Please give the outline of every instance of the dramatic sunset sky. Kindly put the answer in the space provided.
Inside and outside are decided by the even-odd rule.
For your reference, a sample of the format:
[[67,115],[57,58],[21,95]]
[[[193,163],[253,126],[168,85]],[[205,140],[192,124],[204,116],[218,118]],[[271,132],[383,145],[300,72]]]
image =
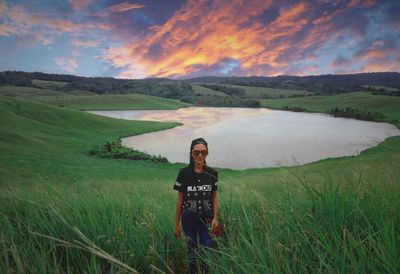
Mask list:
[[168,0],[70,0],[8,1],[0,0],[0,71],[10,70],[36,71],[93,76],[109,76],[121,78],[165,77],[174,78],[183,78],[208,75],[215,76],[244,76],[303,75],[390,71],[400,71],[400,0],[318,0],[312,1],[236,0],[190,0],[186,1]]

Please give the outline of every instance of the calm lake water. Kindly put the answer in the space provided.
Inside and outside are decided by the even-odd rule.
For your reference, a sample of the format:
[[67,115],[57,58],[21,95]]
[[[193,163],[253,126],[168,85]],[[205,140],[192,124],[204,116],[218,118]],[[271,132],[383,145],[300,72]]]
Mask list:
[[290,166],[312,162],[325,158],[359,154],[362,150],[376,145],[387,137],[400,134],[400,130],[391,124],[370,122],[344,118],[334,118],[326,114],[302,113],[264,109],[230,108],[208,108],[192,107],[175,110],[127,111],[89,111],[92,113],[117,118],[133,120],[174,121],[185,124],[176,128],[121,139],[122,144],[148,153],[167,157],[170,162],[179,162],[188,163],[190,142],[195,138],[202,137],[206,139],[209,145],[208,165],[215,167],[226,167],[234,169],[239,169],[284,166]]

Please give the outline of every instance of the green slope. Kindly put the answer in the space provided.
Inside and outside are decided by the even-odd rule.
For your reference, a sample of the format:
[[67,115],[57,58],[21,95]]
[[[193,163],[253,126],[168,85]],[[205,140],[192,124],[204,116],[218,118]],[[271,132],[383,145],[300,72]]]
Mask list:
[[246,95],[252,98],[283,98],[295,95],[303,96],[306,95],[310,95],[314,93],[304,90],[280,89],[274,88],[263,87],[247,86],[231,85],[227,85],[223,84],[226,86],[243,89],[246,91]]
[[196,95],[197,94],[205,96],[214,96],[227,97],[230,95],[225,94],[225,93],[208,88],[199,85],[193,84],[192,85],[193,89]]
[[50,89],[43,89],[31,87],[11,86],[0,86],[0,95],[6,96],[21,97],[45,96],[50,96],[63,95],[64,93],[62,92]]
[[67,83],[67,82],[54,81],[50,81],[34,79],[33,78],[32,82],[34,85],[42,88],[52,89],[56,88],[60,88],[64,87]]
[[34,80],[34,84],[42,88],[31,87],[9,86],[0,86],[0,95],[15,97],[24,97],[28,99],[52,105],[65,107],[82,110],[103,110],[148,109],[166,109],[166,110],[189,106],[190,104],[180,102],[180,101],[161,97],[137,94],[100,95],[84,90],[76,90],[65,92],[52,89],[51,88],[63,86],[62,85],[66,83],[57,82]]
[[[110,257],[98,255],[80,233],[81,232],[101,250],[142,273],[148,273],[157,268],[165,272],[183,272],[186,266],[181,261],[185,257],[185,241],[173,239],[172,232],[176,195],[172,188],[178,170],[184,165],[95,158],[87,156],[86,152],[93,146],[123,136],[158,130],[176,125],[172,123],[138,122],[112,119],[20,99],[0,97],[0,213],[2,217],[0,224],[1,242],[0,272],[59,273],[111,273],[124,271]],[[325,160],[299,167],[262,169],[236,171],[219,169],[220,222],[226,234],[218,242],[218,254],[210,261],[212,273],[261,273],[376,272],[395,273],[399,269],[400,223],[400,137],[393,137],[356,157],[346,157]],[[391,107],[381,106],[382,113],[397,115]]]
[[127,95],[101,95],[79,96],[46,97],[41,97],[35,98],[35,100],[48,104],[83,110],[104,110],[133,109],[131,110],[140,109],[177,109],[177,108],[189,106],[189,104],[183,103],[177,100],[169,99],[160,97],[137,94],[131,94]]
[[[171,127],[177,125],[176,123],[143,122],[139,121],[129,121],[109,118],[73,110],[50,106],[25,100],[0,97],[0,114],[2,118],[0,122],[0,141],[2,174],[0,181],[3,185],[6,182],[18,183],[20,177],[21,181],[40,182],[43,175],[51,181],[58,182],[64,181],[68,182],[76,180],[75,175],[80,178],[85,177],[87,172],[97,175],[93,173],[93,168],[102,170],[106,173],[108,163],[85,155],[93,146],[102,144],[107,141],[113,141],[122,136],[128,136]],[[73,174],[68,174],[67,170],[63,170],[63,166],[67,166]],[[113,169],[117,172],[116,165]],[[111,172],[107,177],[112,176]],[[57,177],[61,175],[62,179]]]
[[[358,109],[384,113],[388,117],[388,121],[395,120],[400,121],[400,97],[392,96],[373,95],[368,92],[353,92],[351,93],[328,96],[313,96],[297,98],[277,99],[268,99],[260,100],[262,106],[264,107],[276,109],[282,109],[286,106],[292,107],[296,106],[305,108],[307,111],[320,112],[328,112],[335,107],[343,108],[350,107]],[[398,122],[396,126],[400,125]]]

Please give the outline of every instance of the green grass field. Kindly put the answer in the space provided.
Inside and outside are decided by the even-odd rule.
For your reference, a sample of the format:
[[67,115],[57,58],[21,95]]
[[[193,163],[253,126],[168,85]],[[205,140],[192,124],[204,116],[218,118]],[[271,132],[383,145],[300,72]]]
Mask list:
[[269,97],[274,98],[287,97],[293,95],[310,95],[314,93],[304,90],[296,90],[280,89],[264,87],[243,86],[235,85],[225,85],[227,86],[237,88],[245,89],[246,91],[246,95],[252,98],[264,98]]
[[222,92],[211,89],[201,86],[200,85],[192,84],[193,89],[196,95],[197,94],[198,94],[206,96],[216,96],[227,97],[230,96]]
[[62,92],[50,89],[42,89],[31,87],[11,86],[0,86],[0,95],[4,96],[23,97],[45,96],[52,96],[63,95],[64,93]]
[[96,110],[141,109],[177,109],[177,108],[189,106],[190,104],[183,103],[177,100],[170,99],[147,95],[137,94],[128,94],[126,95],[100,95],[78,96],[39,97],[34,99],[43,103],[77,109],[82,110]]
[[[1,220],[0,225],[0,273],[183,273],[186,268],[186,255],[184,239],[175,240],[172,233],[174,218],[176,193],[172,188],[178,170],[184,165],[97,158],[88,156],[87,151],[92,147],[117,138],[177,126],[173,123],[162,123],[116,120],[68,109],[16,98],[0,97],[0,203]],[[398,273],[400,269],[400,137],[392,137],[375,147],[362,152],[359,156],[328,159],[298,167],[239,170],[220,169],[220,202],[219,219],[224,231],[223,237],[217,239],[215,248],[206,259],[212,273]],[[400,109],[389,105],[379,107],[378,102],[376,108],[393,117],[400,117]]]
[[83,90],[73,90],[66,92],[61,91],[48,88],[25,87],[19,86],[0,86],[0,95],[4,96],[21,97],[31,97],[29,98],[33,99],[36,97],[49,96],[47,97],[54,96],[79,95],[94,95],[95,93]]
[[382,89],[388,91],[400,91],[400,89],[394,87],[384,86],[371,86],[365,85],[367,86],[363,86],[367,88],[370,87],[377,89]]
[[400,97],[393,96],[373,95],[369,92],[353,92],[351,93],[329,96],[313,96],[297,98],[275,99],[271,100],[265,99],[260,101],[262,106],[265,107],[275,109],[282,109],[286,106],[292,107],[297,106],[305,108],[307,111],[318,112],[328,112],[335,107],[343,108],[350,107],[361,110],[365,110],[384,113],[387,117],[387,121],[397,120],[396,126],[400,127],[400,118],[399,114],[400,110]]
[[52,81],[47,81],[43,80],[33,79],[32,82],[34,85],[40,87],[48,89],[60,88],[64,87],[67,83],[68,82]]
[[64,92],[45,88],[45,86],[49,86],[62,83],[63,82],[57,82],[34,80],[33,83],[38,83],[44,87],[42,88],[11,86],[0,86],[0,95],[14,97],[25,97],[29,99],[44,103],[51,105],[60,106],[82,110],[104,110],[147,109],[165,109],[167,110],[190,106],[191,104],[183,103],[178,100],[169,99],[160,97],[138,94],[110,95],[100,95],[84,90],[75,90]]

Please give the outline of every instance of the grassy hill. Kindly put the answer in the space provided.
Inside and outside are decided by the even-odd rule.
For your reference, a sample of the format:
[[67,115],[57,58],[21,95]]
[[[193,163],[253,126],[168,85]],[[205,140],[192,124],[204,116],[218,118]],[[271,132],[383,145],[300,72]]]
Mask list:
[[36,87],[51,89],[60,88],[64,87],[67,83],[68,82],[56,81],[50,81],[34,79],[32,81],[33,85],[38,86]]
[[153,96],[137,94],[129,94],[127,95],[101,95],[79,96],[45,97],[35,98],[38,101],[48,104],[83,110],[89,110],[132,109],[176,109],[181,107],[185,107],[191,105],[176,100]]
[[[0,97],[0,203],[0,248],[2,252],[0,263],[0,273],[26,272],[33,273],[117,273],[149,273],[158,271],[182,273],[187,266],[181,260],[186,258],[184,239],[175,240],[172,234],[176,196],[172,186],[179,169],[184,165],[88,157],[87,152],[91,147],[119,137],[172,127],[174,123],[141,122],[118,120],[16,98]],[[308,273],[323,272],[396,273],[400,268],[399,255],[400,237],[400,137],[393,137],[355,157],[328,159],[298,167],[240,170],[219,169],[219,197],[220,201],[219,220],[224,231],[223,237],[217,239],[212,258],[206,259],[212,273]],[[397,118],[400,114],[400,108],[377,106],[384,113]]]
[[0,86],[0,95],[15,97],[24,97],[28,99],[52,105],[65,107],[82,110],[93,110],[144,109],[177,109],[177,108],[189,106],[191,104],[183,103],[178,100],[169,99],[160,97],[139,94],[113,95],[100,95],[84,90],[76,90],[64,92],[59,90],[51,89],[58,85],[59,86],[66,83],[48,81],[34,80],[36,87],[6,86]]
[[276,88],[260,87],[249,86],[229,85],[224,85],[227,86],[237,88],[245,89],[246,93],[247,96],[251,98],[284,98],[295,95],[303,96],[306,95],[310,95],[314,93],[305,90],[283,89]]
[[0,86],[0,95],[4,96],[23,97],[44,96],[50,96],[63,95],[64,93],[62,92],[50,89],[43,89],[31,87],[11,86],[7,85],[9,86]]
[[[0,124],[0,147],[2,151],[0,157],[2,165],[2,175],[0,181],[3,186],[7,181],[19,186],[19,178],[25,182],[34,184],[42,180],[42,175],[51,177],[50,181],[61,183],[75,180],[74,175],[85,178],[87,172],[92,173],[94,169],[99,170],[103,169],[97,163],[98,159],[90,158],[85,155],[93,146],[102,144],[107,141],[113,141],[122,136],[129,136],[176,126],[176,123],[143,122],[139,121],[130,121],[109,118],[73,110],[51,106],[26,100],[0,97],[0,113],[2,118]],[[103,176],[107,172],[104,168],[98,176]],[[112,162],[103,161],[103,168]],[[112,173],[105,176],[112,180]],[[68,174],[68,169],[75,175]],[[113,169],[117,172],[117,165]],[[63,179],[57,178],[61,175]],[[67,170],[63,168],[67,165]],[[81,162],[82,158],[85,163]]]
[[343,108],[350,107],[357,109],[384,113],[388,117],[387,121],[397,120],[396,126],[400,127],[400,97],[379,95],[373,95],[369,92],[353,92],[344,94],[328,96],[313,96],[297,98],[276,99],[270,100],[266,99],[260,100],[262,106],[265,107],[275,109],[282,109],[286,106],[291,107],[295,107],[295,106],[304,108],[308,111],[317,112],[329,112],[332,108],[337,107]]
[[193,89],[196,95],[197,94],[205,96],[209,95],[214,96],[228,97],[230,95],[225,94],[225,93],[208,88],[199,85],[193,84],[192,85]]

